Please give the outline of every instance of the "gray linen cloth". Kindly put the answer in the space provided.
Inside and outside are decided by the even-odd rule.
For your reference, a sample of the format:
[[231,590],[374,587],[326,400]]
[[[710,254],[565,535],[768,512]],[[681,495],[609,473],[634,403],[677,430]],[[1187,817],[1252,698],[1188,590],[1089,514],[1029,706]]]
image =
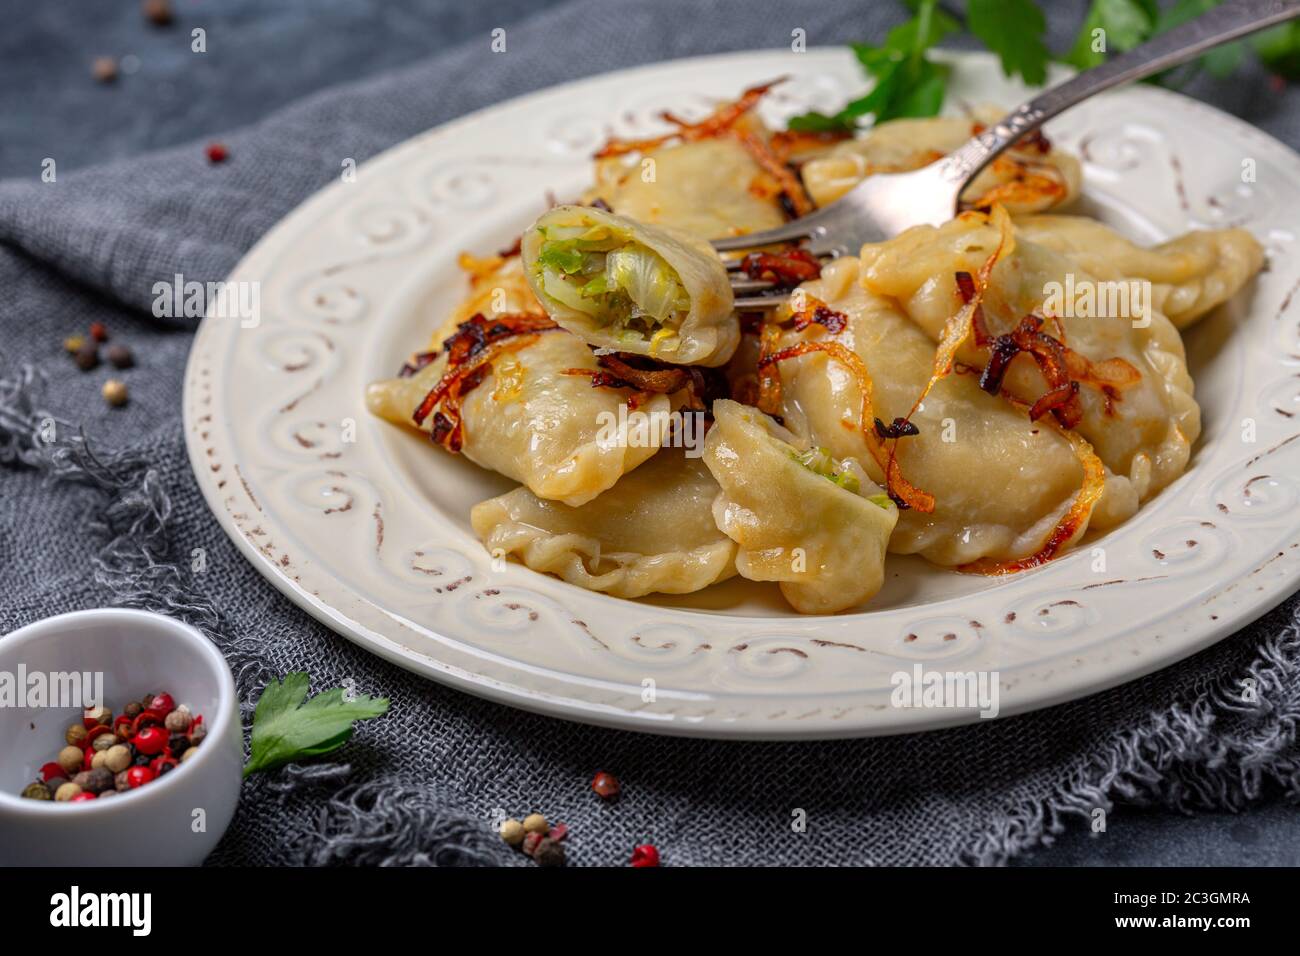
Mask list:
[[[935,734],[815,744],[715,743],[600,730],[510,710],[410,676],[327,631],[283,598],[241,558],[206,510],[190,472],[181,435],[179,397],[190,328],[149,317],[152,284],[175,274],[215,281],[284,214],[336,175],[341,156],[362,158],[451,117],[526,91],[605,69],[719,50],[783,46],[800,26],[813,46],[876,37],[899,16],[896,4],[827,1],[810,4],[753,0],[635,2],[579,0],[509,27],[508,55],[488,55],[486,35],[408,68],[313,97],[223,138],[232,160],[213,168],[196,143],[43,182],[10,180],[0,190],[0,633],[65,610],[112,604],[160,609],[199,625],[231,661],[247,712],[268,677],[307,669],[317,691],[351,680],[359,690],[393,698],[389,716],[364,724],[338,757],[255,777],[246,783],[237,817],[210,862],[266,864],[520,862],[490,831],[495,813],[540,810],[571,825],[570,861],[621,865],[635,843],[654,842],[668,864],[929,864],[1006,862],[1116,802],[1182,809],[1241,809],[1265,797],[1300,798],[1300,637],[1294,599],[1249,629],[1182,664],[1133,684],[1048,711]],[[98,394],[107,370],[79,375],[61,352],[60,340],[99,319],[137,352],[128,409],[107,410]],[[1294,144],[1295,120],[1267,114],[1254,76],[1214,91],[1218,102]],[[586,786],[597,768],[624,780],[622,800],[603,805]],[[1053,47],[1060,50],[1082,13],[1072,3],[1069,17],[1051,16]],[[1239,681],[1251,675],[1260,689],[1256,703],[1242,701]],[[190,573],[192,549],[207,551],[207,572]],[[53,447],[37,434],[51,417],[59,421]],[[789,827],[796,807],[808,813],[805,833]]]

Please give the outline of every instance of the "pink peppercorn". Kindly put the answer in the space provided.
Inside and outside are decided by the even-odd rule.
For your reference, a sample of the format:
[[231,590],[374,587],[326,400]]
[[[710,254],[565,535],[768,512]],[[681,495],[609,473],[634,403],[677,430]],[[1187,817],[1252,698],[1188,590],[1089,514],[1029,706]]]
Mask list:
[[660,860],[658,851],[653,845],[643,844],[635,847],[630,861],[630,865],[637,868],[652,867],[658,867]]
[[602,771],[596,773],[591,782],[592,789],[603,799],[609,800],[619,795],[621,788],[618,779],[611,774]]
[[521,846],[522,852],[531,857],[536,851],[538,846],[547,835],[540,832],[529,832],[525,836]]
[[156,726],[149,726],[141,729],[131,741],[139,752],[151,756],[161,754],[166,747],[169,739],[168,734],[164,728]]
[[126,778],[128,786],[133,789],[144,785],[154,780],[155,776],[153,772],[147,766],[135,766],[130,768],[126,772],[127,776]]

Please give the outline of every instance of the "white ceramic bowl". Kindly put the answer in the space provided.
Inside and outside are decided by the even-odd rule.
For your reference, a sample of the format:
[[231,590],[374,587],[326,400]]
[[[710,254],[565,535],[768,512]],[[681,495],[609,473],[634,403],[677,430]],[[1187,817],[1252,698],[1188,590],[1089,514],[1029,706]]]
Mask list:
[[64,730],[83,716],[77,707],[0,706],[0,865],[67,865],[74,866],[199,865],[212,850],[233,817],[242,778],[242,734],[232,674],[218,650],[195,628],[165,616],[138,610],[106,609],[74,612],[42,620],[0,638],[0,671],[17,677],[21,665],[27,673],[103,672],[104,703],[117,714],[127,701],[164,690],[202,716],[209,732],[193,758],[146,786],[108,799],[69,803],[23,799],[19,795],[64,745]]

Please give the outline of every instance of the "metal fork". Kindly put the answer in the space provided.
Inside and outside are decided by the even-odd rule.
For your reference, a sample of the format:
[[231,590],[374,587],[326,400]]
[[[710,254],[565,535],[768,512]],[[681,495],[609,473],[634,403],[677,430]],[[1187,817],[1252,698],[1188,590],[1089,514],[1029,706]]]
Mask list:
[[[1300,15],[1300,0],[1233,0],[1039,94],[944,158],[912,173],[870,175],[851,191],[829,206],[775,229],[712,241],[717,252],[729,252],[799,241],[812,254],[824,260],[855,252],[865,243],[881,241],[917,224],[939,225],[956,215],[960,194],[979,172],[1020,138],[1081,101],[1107,89],[1148,76],[1191,59],[1217,46]],[[744,278],[739,259],[727,262],[737,309],[768,309],[780,305],[788,295],[771,282]]]

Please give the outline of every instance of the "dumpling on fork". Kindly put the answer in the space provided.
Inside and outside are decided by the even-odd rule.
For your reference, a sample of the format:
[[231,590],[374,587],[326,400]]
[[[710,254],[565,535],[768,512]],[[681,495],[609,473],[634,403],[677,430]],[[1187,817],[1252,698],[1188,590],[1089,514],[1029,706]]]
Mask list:
[[548,210],[524,235],[521,246],[525,274],[539,301],[555,322],[594,346],[643,355],[674,364],[716,366],[729,360],[739,341],[739,321],[732,311],[734,301],[725,267],[708,242],[671,229],[644,224],[591,207],[568,205]]

